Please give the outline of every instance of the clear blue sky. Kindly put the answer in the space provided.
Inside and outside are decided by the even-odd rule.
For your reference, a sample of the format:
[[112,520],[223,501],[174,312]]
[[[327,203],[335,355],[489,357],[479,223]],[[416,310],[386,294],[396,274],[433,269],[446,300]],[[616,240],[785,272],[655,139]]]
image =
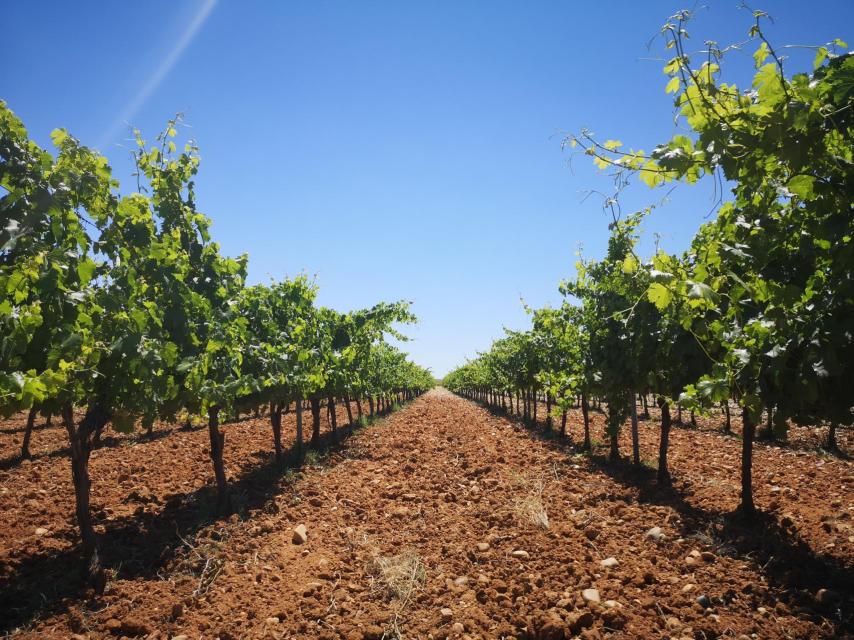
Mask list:
[[[410,299],[421,321],[406,349],[439,377],[511,328],[528,326],[519,297],[533,305],[560,304],[557,282],[572,275],[579,243],[588,257],[600,257],[607,239],[607,222],[597,198],[583,199],[587,189],[607,190],[610,182],[585,159],[560,151],[562,134],[583,128],[647,149],[674,133],[671,99],[663,93],[662,40],[653,40],[665,18],[686,5],[672,1],[518,2],[272,2],[203,1],[89,2],[3,1],[4,39],[0,94],[45,147],[52,129],[61,126],[107,155],[126,193],[132,189],[126,121],[152,137],[172,114],[183,111],[203,154],[197,189],[200,209],[214,219],[213,233],[227,254],[249,253],[252,282],[305,272],[318,276],[321,303],[344,310],[386,299]],[[762,6],[777,19],[768,32],[774,43],[821,44],[839,36],[851,43],[854,2],[766,1]],[[711,207],[712,187],[680,187],[644,226],[649,249],[657,232],[665,249],[682,250]],[[689,28],[696,47],[709,37],[726,44],[744,39],[752,17],[734,0],[711,0]],[[729,77],[743,82],[751,71],[751,50],[731,57]],[[624,207],[639,207],[664,195],[638,187],[625,196]]]

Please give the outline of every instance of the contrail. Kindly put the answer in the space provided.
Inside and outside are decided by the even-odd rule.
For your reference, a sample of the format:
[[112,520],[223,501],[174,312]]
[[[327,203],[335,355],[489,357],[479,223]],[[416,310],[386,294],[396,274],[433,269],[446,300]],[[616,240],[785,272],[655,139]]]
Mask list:
[[153,74],[149,78],[140,91],[126,106],[119,117],[101,139],[98,147],[102,148],[111,142],[119,133],[122,129],[128,127],[130,122],[162,82],[190,44],[209,16],[216,4],[217,0],[205,0],[199,10],[187,26],[181,36]]

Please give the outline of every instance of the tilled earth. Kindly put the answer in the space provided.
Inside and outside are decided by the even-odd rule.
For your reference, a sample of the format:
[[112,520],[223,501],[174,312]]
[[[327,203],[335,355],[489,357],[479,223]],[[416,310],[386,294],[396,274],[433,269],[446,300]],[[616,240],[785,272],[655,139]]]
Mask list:
[[[159,429],[152,437],[113,437],[92,454],[93,508],[112,580],[100,598],[80,590],[69,466],[62,428],[38,428],[33,435],[34,460],[21,463],[13,459],[21,438],[22,417],[0,423],[0,631],[22,638],[396,638],[739,638],[851,637],[854,608],[854,466],[845,458],[758,444],[755,463],[756,501],[765,515],[750,525],[728,515],[738,503],[740,440],[706,430],[675,429],[672,438],[673,489],[658,489],[649,461],[639,469],[576,451],[572,444],[514,422],[442,390],[436,390],[308,460],[302,471],[282,470],[271,461],[270,428],[263,418],[226,425],[226,463],[238,513],[225,521],[213,515],[206,430]],[[658,430],[655,422],[642,422],[642,459],[655,460]],[[602,440],[602,416],[594,413],[593,434]],[[578,439],[579,415],[570,415],[571,437]],[[283,430],[293,438],[293,414],[285,416]],[[301,545],[293,530],[303,524],[308,537]]]

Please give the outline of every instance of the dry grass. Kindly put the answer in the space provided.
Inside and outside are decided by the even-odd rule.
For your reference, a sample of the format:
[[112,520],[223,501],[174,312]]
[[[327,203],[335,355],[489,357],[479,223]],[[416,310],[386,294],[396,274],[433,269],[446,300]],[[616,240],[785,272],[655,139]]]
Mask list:
[[400,640],[404,637],[399,625],[415,593],[424,587],[426,580],[426,569],[422,557],[413,551],[407,550],[392,556],[382,555],[379,550],[366,535],[357,534],[355,530],[347,530],[347,539],[349,546],[355,553],[366,552],[368,556],[367,567],[372,580],[372,590],[382,592],[389,600],[393,601],[393,615],[382,636],[382,640]]
[[224,569],[226,561],[224,557],[223,548],[228,538],[228,532],[224,529],[220,529],[210,538],[201,540],[195,544],[178,535],[184,544],[178,551],[172,573],[179,575],[188,575],[198,579],[198,584],[193,593],[194,598],[202,597],[208,591]]
[[405,551],[393,556],[374,555],[372,562],[371,571],[388,596],[404,603],[408,602],[413,594],[425,584],[426,572],[423,561],[419,555],[411,551]]
[[424,586],[426,579],[426,570],[423,560],[420,555],[411,550],[405,550],[395,555],[388,556],[381,553],[379,549],[368,536],[350,529],[346,532],[348,545],[355,552],[366,552],[368,573],[372,577],[374,590],[383,591],[387,597],[398,601],[398,609],[402,610],[409,602],[415,592]]
[[542,495],[546,485],[542,479],[530,480],[517,475],[511,479],[514,487],[520,491],[524,491],[524,495],[517,497],[514,502],[514,512],[520,522],[527,523],[539,528],[549,529],[549,519]]

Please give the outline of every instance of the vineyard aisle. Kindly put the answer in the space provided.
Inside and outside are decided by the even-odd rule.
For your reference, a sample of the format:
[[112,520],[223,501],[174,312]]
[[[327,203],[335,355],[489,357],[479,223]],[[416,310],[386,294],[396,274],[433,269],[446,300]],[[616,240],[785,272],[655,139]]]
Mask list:
[[[109,499],[96,498],[100,524],[123,509],[133,514],[107,526],[114,540],[147,540],[157,551],[136,559],[133,545],[125,543],[127,562],[98,601],[54,601],[17,638],[103,637],[196,638],[390,638],[609,637],[714,637],[756,633],[761,638],[814,637],[846,632],[834,611],[837,592],[851,584],[851,530],[833,529],[839,546],[810,537],[824,522],[845,526],[851,519],[828,520],[810,494],[799,503],[796,477],[819,486],[835,486],[823,474],[834,476],[844,495],[827,499],[827,512],[847,513],[852,504],[851,462],[768,448],[757,453],[758,472],[773,479],[756,494],[760,508],[784,508],[814,551],[825,554],[826,566],[774,526],[751,535],[764,540],[740,540],[738,527],[723,516],[736,496],[737,477],[700,485],[704,478],[715,479],[715,457],[689,455],[688,445],[717,443],[714,455],[737,455],[739,441],[712,434],[679,430],[674,435],[676,492],[658,493],[651,478],[610,468],[442,389],[433,390],[377,424],[360,430],[302,474],[268,478],[257,467],[270,435],[261,419],[225,427],[242,430],[230,442],[244,442],[241,462],[226,460],[242,517],[196,523],[187,495],[204,485],[208,462],[191,441],[204,433],[173,430],[152,441],[95,451],[94,465],[123,464]],[[59,518],[67,493],[44,495],[32,488],[17,501],[10,499],[24,473],[52,476],[60,488],[68,471],[66,458],[47,455],[23,467],[3,470],[2,504],[7,510],[5,527],[26,525],[36,532],[3,538],[1,584],[4,608],[16,604],[8,595],[45,567],[63,571],[61,559],[73,540],[71,521],[44,522],[45,517]],[[126,476],[149,477],[143,496]],[[696,495],[678,480],[681,473],[696,479]],[[760,542],[773,547],[776,560],[751,546]],[[173,549],[158,555],[167,536],[176,535]],[[652,448],[655,424],[643,423]],[[176,493],[184,492],[184,507],[177,506]]]

